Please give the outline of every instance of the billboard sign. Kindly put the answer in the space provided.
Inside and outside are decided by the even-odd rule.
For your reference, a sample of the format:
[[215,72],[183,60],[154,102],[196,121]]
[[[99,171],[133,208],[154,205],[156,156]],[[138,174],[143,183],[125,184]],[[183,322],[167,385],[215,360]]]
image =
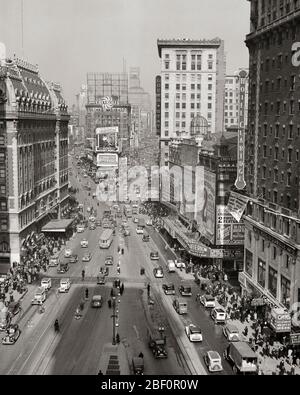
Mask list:
[[245,178],[244,170],[245,152],[245,130],[241,128],[239,128],[238,133],[238,143],[237,147],[238,151],[237,166],[237,178],[235,182],[235,184],[236,188],[240,190],[244,189],[246,185]]
[[227,207],[227,209],[230,213],[236,220],[237,222],[241,222],[240,221],[246,208],[249,198],[247,197],[234,192],[231,192]]
[[112,167],[118,167],[118,156],[119,155],[110,153],[105,154],[103,153],[101,154],[97,154],[97,167],[103,167],[101,166]]
[[95,131],[96,137],[96,152],[108,151],[112,151],[114,152],[118,151],[118,141],[117,137],[118,133],[118,127],[97,127]]
[[244,224],[243,219],[239,222],[234,218],[228,210],[226,206],[217,206],[217,226],[216,245],[244,245]]
[[[199,233],[208,239],[210,243],[214,244],[215,228],[215,211],[216,189],[216,175],[208,170],[204,169],[204,183],[197,183],[199,191],[196,196],[197,202],[197,211],[195,217],[198,225],[198,229]],[[200,178],[202,176],[200,173]]]

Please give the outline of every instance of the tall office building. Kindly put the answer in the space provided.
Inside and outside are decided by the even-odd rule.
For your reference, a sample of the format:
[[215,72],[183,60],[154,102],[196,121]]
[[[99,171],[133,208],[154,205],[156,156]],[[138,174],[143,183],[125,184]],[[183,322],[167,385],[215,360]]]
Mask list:
[[240,69],[232,75],[227,75],[225,82],[224,114],[224,126],[226,130],[231,131],[236,131],[240,128],[247,128],[248,112],[248,93],[249,71],[246,69]]
[[21,263],[21,249],[34,232],[39,232],[55,213],[59,218],[68,211],[68,125],[69,117],[66,104],[62,96],[61,87],[57,84],[47,82],[42,78],[36,65],[32,65],[22,60],[16,58],[4,60],[0,66],[0,272],[3,272],[3,267],[14,262]]
[[[190,138],[192,119],[198,116],[205,124],[208,133],[222,132],[223,128],[223,121],[225,74],[225,66],[224,43],[220,38],[209,40],[197,40],[181,39],[161,40],[157,41],[159,57],[161,58],[161,78],[156,80],[156,96],[160,103],[156,106],[160,116],[160,125],[157,121],[157,130],[160,134],[160,145],[161,165],[167,165],[169,157],[169,144],[172,138]],[[160,93],[158,90],[160,85]]]
[[296,302],[300,302],[300,167],[299,155],[300,147],[300,16],[300,1],[273,1],[251,0],[251,31],[246,40],[250,55],[249,104],[248,131],[246,138],[246,178],[249,201],[245,218],[245,253],[244,272],[240,279],[243,289],[265,295],[272,303],[289,308]]

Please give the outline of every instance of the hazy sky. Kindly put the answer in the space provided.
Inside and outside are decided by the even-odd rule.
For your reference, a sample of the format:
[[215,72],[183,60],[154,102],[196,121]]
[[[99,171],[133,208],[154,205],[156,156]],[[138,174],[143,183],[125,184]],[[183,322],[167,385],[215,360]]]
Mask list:
[[[249,32],[250,6],[248,0],[23,0],[24,18],[24,58],[31,63],[38,64],[42,75],[45,79],[59,82],[63,85],[64,94],[69,104],[75,103],[75,94],[79,91],[81,84],[86,83],[86,75],[87,71],[110,72],[122,71],[124,57],[128,68],[137,66],[141,68],[142,86],[154,96],[154,76],[161,71],[156,42],[158,38],[179,38],[210,39],[218,36],[225,40],[225,50],[227,54],[227,72],[232,74],[238,67],[248,67],[248,51],[244,43],[245,35]],[[6,44],[8,56],[22,56],[21,23],[21,0],[0,0],[0,40]]]

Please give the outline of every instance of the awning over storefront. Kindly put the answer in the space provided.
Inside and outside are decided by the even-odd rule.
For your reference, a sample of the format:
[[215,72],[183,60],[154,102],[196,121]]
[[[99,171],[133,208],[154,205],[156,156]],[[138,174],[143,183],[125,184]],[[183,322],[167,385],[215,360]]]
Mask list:
[[63,219],[61,220],[53,220],[51,221],[46,225],[42,228],[42,232],[45,233],[64,233],[70,227],[74,220],[75,219]]

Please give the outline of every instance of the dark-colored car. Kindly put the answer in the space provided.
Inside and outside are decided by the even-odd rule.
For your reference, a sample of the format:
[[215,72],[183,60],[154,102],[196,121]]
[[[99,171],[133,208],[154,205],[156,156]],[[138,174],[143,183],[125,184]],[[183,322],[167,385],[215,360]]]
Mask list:
[[157,252],[150,252],[150,259],[153,260],[159,260],[159,253]]
[[97,284],[100,285],[105,285],[106,279],[104,275],[100,275],[100,273],[97,277]]
[[95,224],[97,227],[101,227],[102,223],[101,224],[101,220],[96,220]]
[[101,275],[104,276],[108,276],[109,272],[109,268],[104,266],[103,265],[100,269],[99,273],[100,277]]
[[112,266],[114,262],[113,256],[109,255],[110,256],[106,256],[105,261],[105,265],[108,266]]
[[73,256],[72,254],[69,260],[70,263],[77,263],[78,261],[78,255],[74,254]]
[[164,291],[165,294],[168,295],[175,295],[175,288],[174,284],[163,284],[162,287]]
[[69,267],[68,263],[60,263],[60,264],[57,270],[57,273],[62,274],[66,273],[69,269]]
[[20,303],[17,301],[13,302],[11,302],[8,307],[8,311],[11,315],[15,315],[19,313],[21,308]]
[[183,285],[179,287],[179,291],[182,297],[183,296],[192,296],[192,292],[191,287],[187,286],[183,286]]
[[145,242],[149,242],[150,240],[150,236],[148,234],[144,234],[142,237],[142,241]]

